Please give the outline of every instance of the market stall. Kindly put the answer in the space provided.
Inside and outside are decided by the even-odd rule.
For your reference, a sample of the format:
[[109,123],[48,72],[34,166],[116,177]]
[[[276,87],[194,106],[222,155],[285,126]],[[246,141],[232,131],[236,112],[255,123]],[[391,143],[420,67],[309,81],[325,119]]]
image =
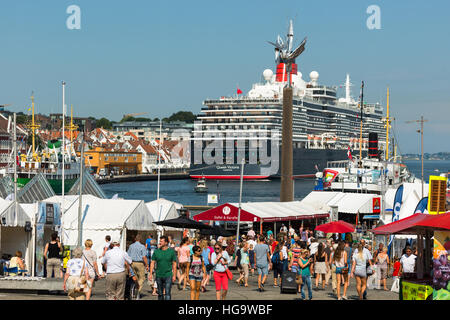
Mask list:
[[[240,222],[247,222],[260,223],[260,233],[262,233],[262,224],[265,222],[270,222],[274,223],[274,231],[277,230],[275,222],[291,221],[309,219],[314,219],[327,218],[329,214],[327,209],[323,209],[315,208],[299,201],[292,201],[290,202],[249,202],[241,204],[240,219],[239,217]],[[203,212],[194,216],[193,218],[198,221],[217,221],[238,222],[239,203],[226,203]]]
[[[81,242],[83,246],[86,239],[90,239],[94,242],[92,249],[100,256],[102,252],[105,241],[105,236],[109,235],[113,238],[120,239],[120,244],[122,249],[126,250],[127,239],[139,232],[147,232],[155,229],[153,222],[152,216],[145,205],[143,200],[101,199],[91,195],[83,195],[82,199]],[[79,204],[78,199],[67,207],[62,219],[64,242],[65,245],[74,246],[78,245],[78,216]],[[98,263],[100,266],[100,259]]]
[[419,213],[414,214],[408,217],[371,230],[376,234],[417,234],[417,256],[415,277],[401,278],[400,285],[400,300],[425,300],[429,299],[440,300],[450,300],[450,212],[434,215]]

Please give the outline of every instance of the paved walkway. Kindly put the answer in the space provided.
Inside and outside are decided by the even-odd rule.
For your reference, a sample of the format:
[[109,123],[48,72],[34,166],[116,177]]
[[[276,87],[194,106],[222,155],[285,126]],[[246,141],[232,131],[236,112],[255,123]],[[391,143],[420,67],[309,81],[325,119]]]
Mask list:
[[[280,287],[273,287],[273,273],[270,273],[267,279],[265,287],[266,292],[257,292],[257,274],[249,277],[249,287],[238,286],[235,281],[238,273],[234,270],[233,272],[234,276],[233,280],[229,284],[229,288],[227,300],[299,300],[301,297],[299,293],[295,294],[280,294]],[[0,300],[62,300],[67,299],[65,295],[61,294],[47,294],[19,293],[5,292],[0,292]],[[369,289],[368,294],[368,300],[398,300],[398,293],[388,291],[373,289]],[[313,290],[313,300],[336,300],[336,295],[332,293],[331,282],[325,290]],[[105,300],[105,279],[101,279],[96,284],[92,300]],[[178,290],[176,284],[172,288],[172,300],[190,300],[190,290]],[[208,292],[200,294],[200,300],[216,300],[214,283],[212,280],[210,284],[207,288]],[[347,293],[348,300],[354,300],[358,299],[356,288],[356,280],[352,277]],[[150,287],[146,281],[144,286],[142,300],[157,300],[157,297],[151,295]],[[387,285],[389,290],[392,285],[392,278],[387,278]],[[312,279],[314,288],[315,279]],[[307,296],[307,290],[305,287],[305,293]]]

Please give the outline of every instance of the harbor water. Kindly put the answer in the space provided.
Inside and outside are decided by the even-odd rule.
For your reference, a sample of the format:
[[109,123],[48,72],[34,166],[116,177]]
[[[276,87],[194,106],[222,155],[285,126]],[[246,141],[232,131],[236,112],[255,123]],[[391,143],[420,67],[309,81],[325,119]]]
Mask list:
[[[164,180],[160,181],[160,197],[186,205],[207,205],[207,194],[219,194],[219,204],[239,201],[239,180],[227,181],[207,180],[208,193],[197,193],[193,190],[197,181],[189,179],[182,180]],[[101,186],[107,196],[110,198],[117,194],[120,198],[129,199],[138,199],[147,202],[157,199],[157,181],[143,181],[136,182],[105,184]],[[280,180],[256,180],[252,181],[244,181],[242,199],[243,202],[269,201],[279,201],[280,184]],[[428,181],[429,176],[450,171],[450,161],[424,161],[424,171],[425,181]],[[294,190],[295,200],[301,200],[313,190],[315,183],[313,179],[299,179],[295,181]],[[404,161],[409,169],[417,178],[421,178],[421,161]]]

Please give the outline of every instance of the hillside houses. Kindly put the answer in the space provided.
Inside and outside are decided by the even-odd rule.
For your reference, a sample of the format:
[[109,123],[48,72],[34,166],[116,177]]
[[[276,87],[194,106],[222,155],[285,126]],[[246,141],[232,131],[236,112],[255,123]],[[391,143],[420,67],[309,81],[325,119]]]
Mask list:
[[[98,155],[100,161],[101,154],[108,152],[108,159],[126,159],[125,155],[129,153],[138,153],[142,155],[135,159],[142,162],[131,169],[127,170],[128,172],[145,173],[156,173],[159,167],[163,172],[167,172],[183,170],[189,168],[190,162],[188,148],[190,143],[186,140],[179,141],[171,140],[167,140],[160,143],[159,139],[151,139],[150,141],[137,137],[133,132],[122,132],[115,134],[103,128],[96,128],[86,134],[84,138],[85,144],[85,153],[90,152],[91,159],[87,158],[86,165],[92,167],[92,162],[103,163],[95,160]],[[80,155],[81,149],[81,136],[78,131],[71,132],[66,130],[65,135],[66,137],[67,149],[70,153]],[[41,139],[47,146],[48,141],[56,140],[61,138],[61,131],[40,130],[38,133]],[[102,164],[97,164],[94,170],[98,173],[101,169]],[[95,157],[91,152],[98,153]],[[73,139],[73,144],[68,143]]]

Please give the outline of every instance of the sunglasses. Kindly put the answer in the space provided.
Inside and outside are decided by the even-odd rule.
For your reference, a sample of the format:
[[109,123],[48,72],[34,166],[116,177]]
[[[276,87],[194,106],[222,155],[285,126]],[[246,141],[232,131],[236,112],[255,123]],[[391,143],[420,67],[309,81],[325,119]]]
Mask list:
[[216,250],[220,250],[220,248],[213,248]]

